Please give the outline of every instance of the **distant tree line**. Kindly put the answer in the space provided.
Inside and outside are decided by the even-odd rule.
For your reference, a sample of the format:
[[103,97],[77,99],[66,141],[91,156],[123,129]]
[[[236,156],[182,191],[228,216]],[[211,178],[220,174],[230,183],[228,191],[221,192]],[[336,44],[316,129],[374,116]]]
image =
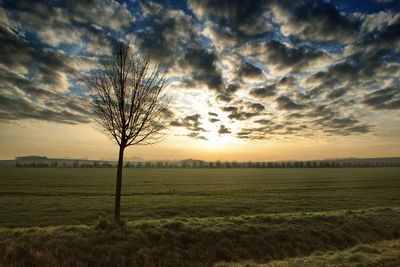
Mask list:
[[[193,160],[171,161],[154,161],[132,162],[128,162],[124,164],[124,168],[342,168],[365,167],[400,167],[400,159],[396,161],[392,159],[392,161],[360,159],[351,159],[349,160],[325,160],[303,161],[288,161],[266,162],[255,162],[249,161],[245,162],[231,161],[209,161]],[[60,160],[49,160],[45,162],[30,162],[16,161],[16,167],[50,167],[91,168],[116,168],[116,162],[104,161],[93,161],[93,162],[86,160],[82,161],[76,160],[67,163]]]

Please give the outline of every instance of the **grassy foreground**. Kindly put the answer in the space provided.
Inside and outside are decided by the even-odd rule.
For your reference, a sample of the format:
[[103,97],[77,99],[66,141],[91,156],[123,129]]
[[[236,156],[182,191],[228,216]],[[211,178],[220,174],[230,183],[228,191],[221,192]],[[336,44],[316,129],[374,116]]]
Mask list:
[[377,209],[307,213],[295,213],[275,215],[252,215],[199,218],[180,218],[129,222],[121,229],[101,220],[97,226],[65,226],[34,228],[0,228],[0,265],[7,266],[211,266],[217,262],[239,262],[245,260],[261,262],[309,255],[314,252],[348,248],[358,244],[400,238],[400,208],[383,208]]
[[[334,210],[400,206],[400,168],[347,168],[343,169],[125,169],[123,179],[121,217],[125,220],[162,219],[180,216],[189,217],[232,216],[297,212],[334,211]],[[17,227],[45,226],[68,224],[94,224],[99,216],[106,217],[113,214],[116,169],[10,168],[0,168],[0,226]]]
[[[299,261],[299,266],[310,266],[300,262],[309,260],[319,266],[324,266],[323,262],[333,262],[328,253],[319,257],[315,253],[347,249],[360,244],[400,238],[400,168],[306,169],[125,169],[123,181],[122,217],[127,223],[122,227],[118,227],[99,217],[108,218],[113,214],[115,179],[115,169],[80,169],[0,168],[0,267],[35,266],[82,266],[210,266],[219,262],[241,262],[246,261],[290,266]],[[374,250],[361,252],[375,258]],[[339,255],[348,255],[352,251],[344,251]],[[367,258],[373,262],[377,259]]]
[[322,266],[329,267],[365,267],[369,266],[374,267],[396,267],[400,266],[400,239],[385,241],[367,244],[361,244],[343,251],[331,251],[327,253],[313,253],[313,255],[307,257],[287,259],[288,260],[273,261],[263,264],[258,264],[253,262],[233,263],[219,263],[214,267],[305,267],[303,266],[312,267],[318,267]]

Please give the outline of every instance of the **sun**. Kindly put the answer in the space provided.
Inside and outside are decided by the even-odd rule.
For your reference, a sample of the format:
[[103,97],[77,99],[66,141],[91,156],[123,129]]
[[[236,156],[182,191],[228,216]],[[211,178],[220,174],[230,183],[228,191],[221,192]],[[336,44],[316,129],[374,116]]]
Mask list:
[[227,134],[219,134],[218,131],[210,131],[206,133],[204,133],[204,136],[208,139],[203,141],[207,144],[207,149],[210,150],[223,150],[232,146],[234,142],[233,137]]

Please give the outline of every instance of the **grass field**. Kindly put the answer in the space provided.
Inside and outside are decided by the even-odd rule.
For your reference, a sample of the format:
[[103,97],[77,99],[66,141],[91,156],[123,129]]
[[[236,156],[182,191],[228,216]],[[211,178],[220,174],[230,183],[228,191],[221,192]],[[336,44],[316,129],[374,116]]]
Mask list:
[[397,240],[385,241],[367,244],[362,244],[343,251],[332,251],[323,253],[319,252],[315,252],[312,256],[297,258],[291,258],[286,260],[274,261],[264,264],[258,264],[253,262],[233,263],[217,263],[215,267],[305,267],[303,266],[312,267],[318,267],[323,266],[327,267],[350,266],[354,266],[363,267],[368,266],[375,267],[377,266],[396,267],[400,266],[400,239]]
[[248,261],[263,263],[273,260],[307,256],[316,251],[343,250],[359,244],[400,238],[400,168],[306,169],[124,169],[122,205],[122,217],[126,225],[120,228],[109,223],[113,210],[115,175],[115,169],[73,169],[1,168],[0,176],[0,266],[24,266],[28,262],[37,266],[163,266],[209,266],[217,262],[239,262]]

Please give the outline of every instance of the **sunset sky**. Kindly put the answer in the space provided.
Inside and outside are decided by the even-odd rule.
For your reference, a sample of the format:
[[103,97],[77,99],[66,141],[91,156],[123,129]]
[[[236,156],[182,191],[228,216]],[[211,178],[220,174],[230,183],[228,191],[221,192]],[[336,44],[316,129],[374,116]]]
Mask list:
[[125,153],[127,159],[138,157],[149,159],[254,160],[313,159],[347,157],[373,157],[400,156],[400,2],[396,0],[343,0],[339,1],[273,0],[248,1],[238,0],[140,1],[0,1],[0,159],[8,159],[24,155],[45,155],[49,157],[104,159],[117,159],[118,146],[94,127],[90,113],[80,100],[80,95],[86,91],[85,78],[98,59],[110,55],[112,42],[119,37],[131,38],[136,53],[150,52],[153,62],[168,66],[168,93],[173,99],[170,109],[172,117],[164,141],[156,145],[131,147]]

